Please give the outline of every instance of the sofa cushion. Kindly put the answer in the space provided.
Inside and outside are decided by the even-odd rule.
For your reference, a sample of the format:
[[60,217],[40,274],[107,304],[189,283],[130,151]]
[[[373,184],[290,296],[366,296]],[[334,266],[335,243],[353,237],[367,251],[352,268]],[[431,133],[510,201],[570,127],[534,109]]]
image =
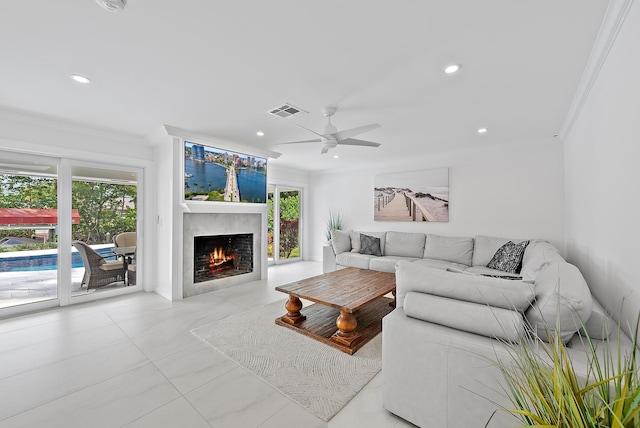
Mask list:
[[416,292],[408,292],[404,301],[404,310],[406,315],[410,317],[460,330],[491,337],[496,337],[504,340],[516,342],[523,336],[525,324],[521,313],[512,310],[494,307]]
[[547,330],[553,335],[553,331],[558,328],[561,338],[565,343],[571,338],[591,316],[593,301],[588,286],[579,270],[574,266],[564,261],[547,263],[543,266],[535,281],[535,288],[536,298],[532,306],[526,313],[526,317],[532,328],[542,340],[548,340]]
[[615,324],[613,321],[602,307],[597,301],[593,300],[592,312],[589,318],[581,329],[581,333],[586,334],[592,339],[602,340],[607,339],[616,328]]
[[515,243],[521,242],[523,240],[496,237],[476,236],[475,238],[473,255],[472,260],[472,266],[485,266],[489,263],[493,256],[499,248],[510,240]]
[[382,255],[386,254],[384,252],[386,241],[386,232],[365,232],[353,231],[350,233],[351,245],[351,252],[358,253],[360,252],[360,234],[364,234],[370,236],[380,238],[380,247]]
[[424,258],[426,259],[419,259],[414,262],[419,265],[443,270],[452,269],[464,270],[468,266],[457,263],[442,260],[432,259]]
[[339,230],[333,229],[335,230],[331,230],[331,241],[335,254],[337,255],[344,252],[350,251],[351,247],[350,232],[346,231]]
[[503,308],[524,311],[529,307],[535,296],[533,285],[520,281],[513,281],[466,274],[449,272],[420,265],[416,262],[412,263],[400,260],[396,265],[396,286],[397,306],[402,306],[406,293],[413,291]]
[[548,242],[543,240],[532,240],[527,247],[523,256],[521,274],[525,280],[534,280],[537,276],[545,263],[552,262],[559,262],[564,260],[557,250],[558,249]]
[[362,269],[369,269],[370,260],[375,257],[371,255],[367,255],[356,253],[348,252],[344,252],[337,255],[336,258],[336,263],[342,266],[350,267],[354,267]]
[[380,238],[375,237],[368,235],[360,234],[360,249],[359,254],[365,254],[369,255],[378,256],[378,257],[382,255],[380,243]]
[[388,231],[386,235],[386,241],[384,249],[384,255],[419,258],[423,257],[426,235],[422,233],[413,233]]
[[519,279],[525,279],[519,274],[514,274],[494,269],[489,268],[485,266],[472,266],[464,269],[465,272],[489,277],[511,277]]
[[462,264],[467,266],[471,265],[474,248],[474,239],[469,237],[451,237],[432,234],[427,234],[423,257],[425,258],[442,260]]
[[413,258],[404,257],[396,256],[388,256],[386,255],[381,257],[375,257],[370,260],[369,269],[378,271],[395,273],[395,267],[397,262],[401,260],[412,261],[419,259]]
[[509,241],[499,248],[487,265],[487,267],[510,273],[517,273],[521,270],[522,259],[526,248],[530,241],[523,241],[517,244]]

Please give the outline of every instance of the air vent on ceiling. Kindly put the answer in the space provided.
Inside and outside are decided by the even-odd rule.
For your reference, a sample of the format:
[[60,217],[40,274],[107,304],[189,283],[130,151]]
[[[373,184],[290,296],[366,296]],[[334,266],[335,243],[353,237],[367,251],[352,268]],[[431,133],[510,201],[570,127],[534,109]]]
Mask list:
[[288,103],[286,103],[273,109],[269,110],[269,114],[280,117],[285,118],[289,118],[295,115],[302,113],[309,113],[304,110],[294,106]]

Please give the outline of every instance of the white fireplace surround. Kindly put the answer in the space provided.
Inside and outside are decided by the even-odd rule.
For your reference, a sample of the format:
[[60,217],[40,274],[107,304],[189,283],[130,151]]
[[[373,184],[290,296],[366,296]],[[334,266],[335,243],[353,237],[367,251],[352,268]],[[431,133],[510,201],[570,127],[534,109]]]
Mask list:
[[[267,261],[266,204],[262,205],[252,204],[248,206],[243,206],[230,203],[203,203],[185,205],[183,215],[183,227],[182,240],[183,244],[182,265],[182,294],[184,298],[261,279],[267,279]],[[194,236],[242,234],[253,234],[253,272],[241,275],[201,282],[194,283]]]

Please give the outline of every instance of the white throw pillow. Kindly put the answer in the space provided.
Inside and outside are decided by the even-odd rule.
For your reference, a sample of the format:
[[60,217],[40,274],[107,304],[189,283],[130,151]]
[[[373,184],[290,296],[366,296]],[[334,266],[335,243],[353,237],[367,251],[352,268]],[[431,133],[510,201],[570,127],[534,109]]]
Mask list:
[[341,253],[346,252],[351,250],[351,244],[350,235],[349,231],[344,231],[335,229],[331,231],[331,240],[334,251],[336,255]]

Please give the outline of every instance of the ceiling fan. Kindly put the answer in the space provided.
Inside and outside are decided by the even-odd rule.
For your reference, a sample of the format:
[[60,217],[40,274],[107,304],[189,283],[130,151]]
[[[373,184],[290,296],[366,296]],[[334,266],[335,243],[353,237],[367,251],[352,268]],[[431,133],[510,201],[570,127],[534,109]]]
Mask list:
[[338,132],[336,127],[331,122],[331,117],[336,113],[337,107],[328,107],[322,110],[323,115],[329,119],[324,128],[323,133],[319,133],[296,123],[296,125],[320,137],[315,139],[283,143],[280,144],[314,143],[321,142],[322,144],[321,154],[327,153],[329,149],[334,148],[338,145],[347,145],[373,147],[378,147],[382,144],[353,138],[352,137],[380,127],[377,123],[354,128]]

